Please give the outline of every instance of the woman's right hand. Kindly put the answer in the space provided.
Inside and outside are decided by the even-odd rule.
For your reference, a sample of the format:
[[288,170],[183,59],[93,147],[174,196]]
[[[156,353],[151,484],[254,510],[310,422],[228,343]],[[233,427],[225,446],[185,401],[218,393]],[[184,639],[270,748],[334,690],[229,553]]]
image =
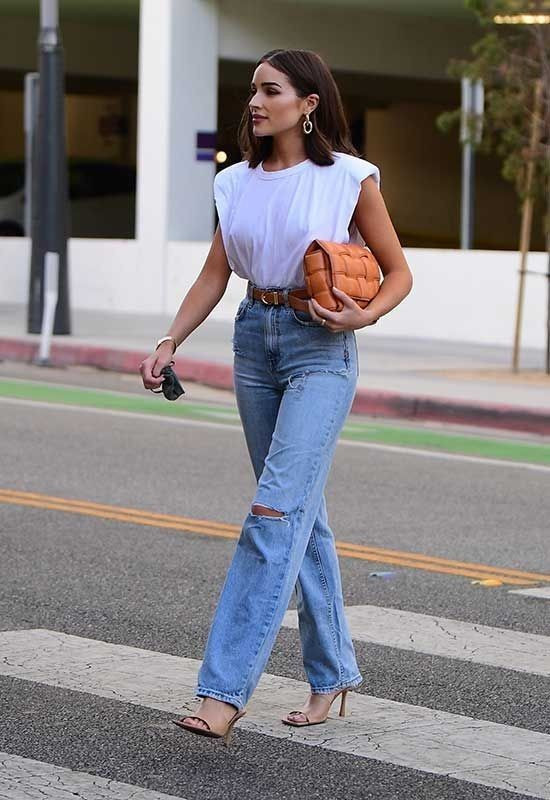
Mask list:
[[165,376],[160,373],[164,367],[173,363],[173,347],[172,342],[168,341],[163,343],[141,363],[139,369],[145,389],[158,389],[162,384]]

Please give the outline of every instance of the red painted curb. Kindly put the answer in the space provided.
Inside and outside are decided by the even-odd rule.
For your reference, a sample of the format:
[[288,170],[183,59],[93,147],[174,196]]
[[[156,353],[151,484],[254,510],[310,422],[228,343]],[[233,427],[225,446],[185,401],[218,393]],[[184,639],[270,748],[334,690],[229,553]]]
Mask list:
[[[525,407],[471,402],[358,389],[351,409],[352,413],[404,419],[442,422],[550,435],[550,413]],[[125,373],[139,373],[139,363],[151,353],[143,351],[130,351],[98,346],[54,343],[51,347],[50,362],[56,366],[84,365]],[[176,357],[175,368],[182,381],[197,382],[214,388],[234,390],[232,366],[205,361]],[[0,338],[0,360],[31,362],[37,355],[39,347],[38,342],[16,339]]]
[[415,420],[432,421],[480,427],[486,427],[521,432],[527,432],[550,436],[550,413],[526,407],[480,403],[422,396],[403,395],[358,389],[356,393],[352,409],[353,413]]
[[[79,365],[94,366],[100,369],[125,373],[139,373],[139,363],[150,355],[150,351],[135,351],[88,345],[52,343],[50,350],[50,364],[57,366],[66,366]],[[175,357],[175,369],[181,379],[205,384],[212,387],[233,390],[233,370],[232,366],[185,358]],[[0,360],[31,362],[38,354],[39,344],[24,340],[0,338]]]

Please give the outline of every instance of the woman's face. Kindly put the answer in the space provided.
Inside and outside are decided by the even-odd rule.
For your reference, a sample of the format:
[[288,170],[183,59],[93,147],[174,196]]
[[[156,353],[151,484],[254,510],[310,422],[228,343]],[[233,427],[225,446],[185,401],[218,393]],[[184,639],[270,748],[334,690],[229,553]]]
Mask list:
[[306,98],[299,98],[286,75],[273,67],[266,61],[257,67],[252,77],[251,88],[252,95],[249,101],[250,116],[258,114],[262,119],[253,120],[253,131],[256,136],[272,136],[277,134],[302,125],[305,113],[310,112],[315,108],[318,100],[318,95],[310,95]]

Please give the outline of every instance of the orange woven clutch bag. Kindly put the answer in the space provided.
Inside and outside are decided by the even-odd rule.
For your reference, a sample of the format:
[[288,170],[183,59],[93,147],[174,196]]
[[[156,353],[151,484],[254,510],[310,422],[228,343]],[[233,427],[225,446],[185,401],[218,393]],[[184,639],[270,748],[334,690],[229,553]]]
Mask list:
[[352,298],[364,309],[380,289],[380,268],[374,255],[365,247],[356,243],[346,244],[316,239],[308,247],[304,256],[304,276],[309,296],[315,298],[320,305],[332,311],[340,311],[343,307],[343,303],[335,297],[331,290],[333,286],[343,291]]

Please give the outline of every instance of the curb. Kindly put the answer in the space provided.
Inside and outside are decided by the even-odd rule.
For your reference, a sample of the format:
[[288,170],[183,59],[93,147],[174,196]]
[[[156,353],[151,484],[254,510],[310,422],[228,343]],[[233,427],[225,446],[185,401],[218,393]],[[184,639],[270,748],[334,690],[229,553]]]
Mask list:
[[[350,413],[399,419],[440,422],[492,428],[545,435],[550,435],[550,413],[526,407],[483,403],[374,391],[359,388],[356,393]],[[92,366],[100,369],[126,373],[139,373],[139,364],[151,352],[127,350],[83,344],[63,344],[53,343],[50,352],[50,363],[54,366]],[[206,361],[175,357],[175,369],[181,379],[220,389],[234,390],[232,366]],[[0,338],[0,360],[7,360],[31,363],[38,353],[39,344],[28,340]]]

